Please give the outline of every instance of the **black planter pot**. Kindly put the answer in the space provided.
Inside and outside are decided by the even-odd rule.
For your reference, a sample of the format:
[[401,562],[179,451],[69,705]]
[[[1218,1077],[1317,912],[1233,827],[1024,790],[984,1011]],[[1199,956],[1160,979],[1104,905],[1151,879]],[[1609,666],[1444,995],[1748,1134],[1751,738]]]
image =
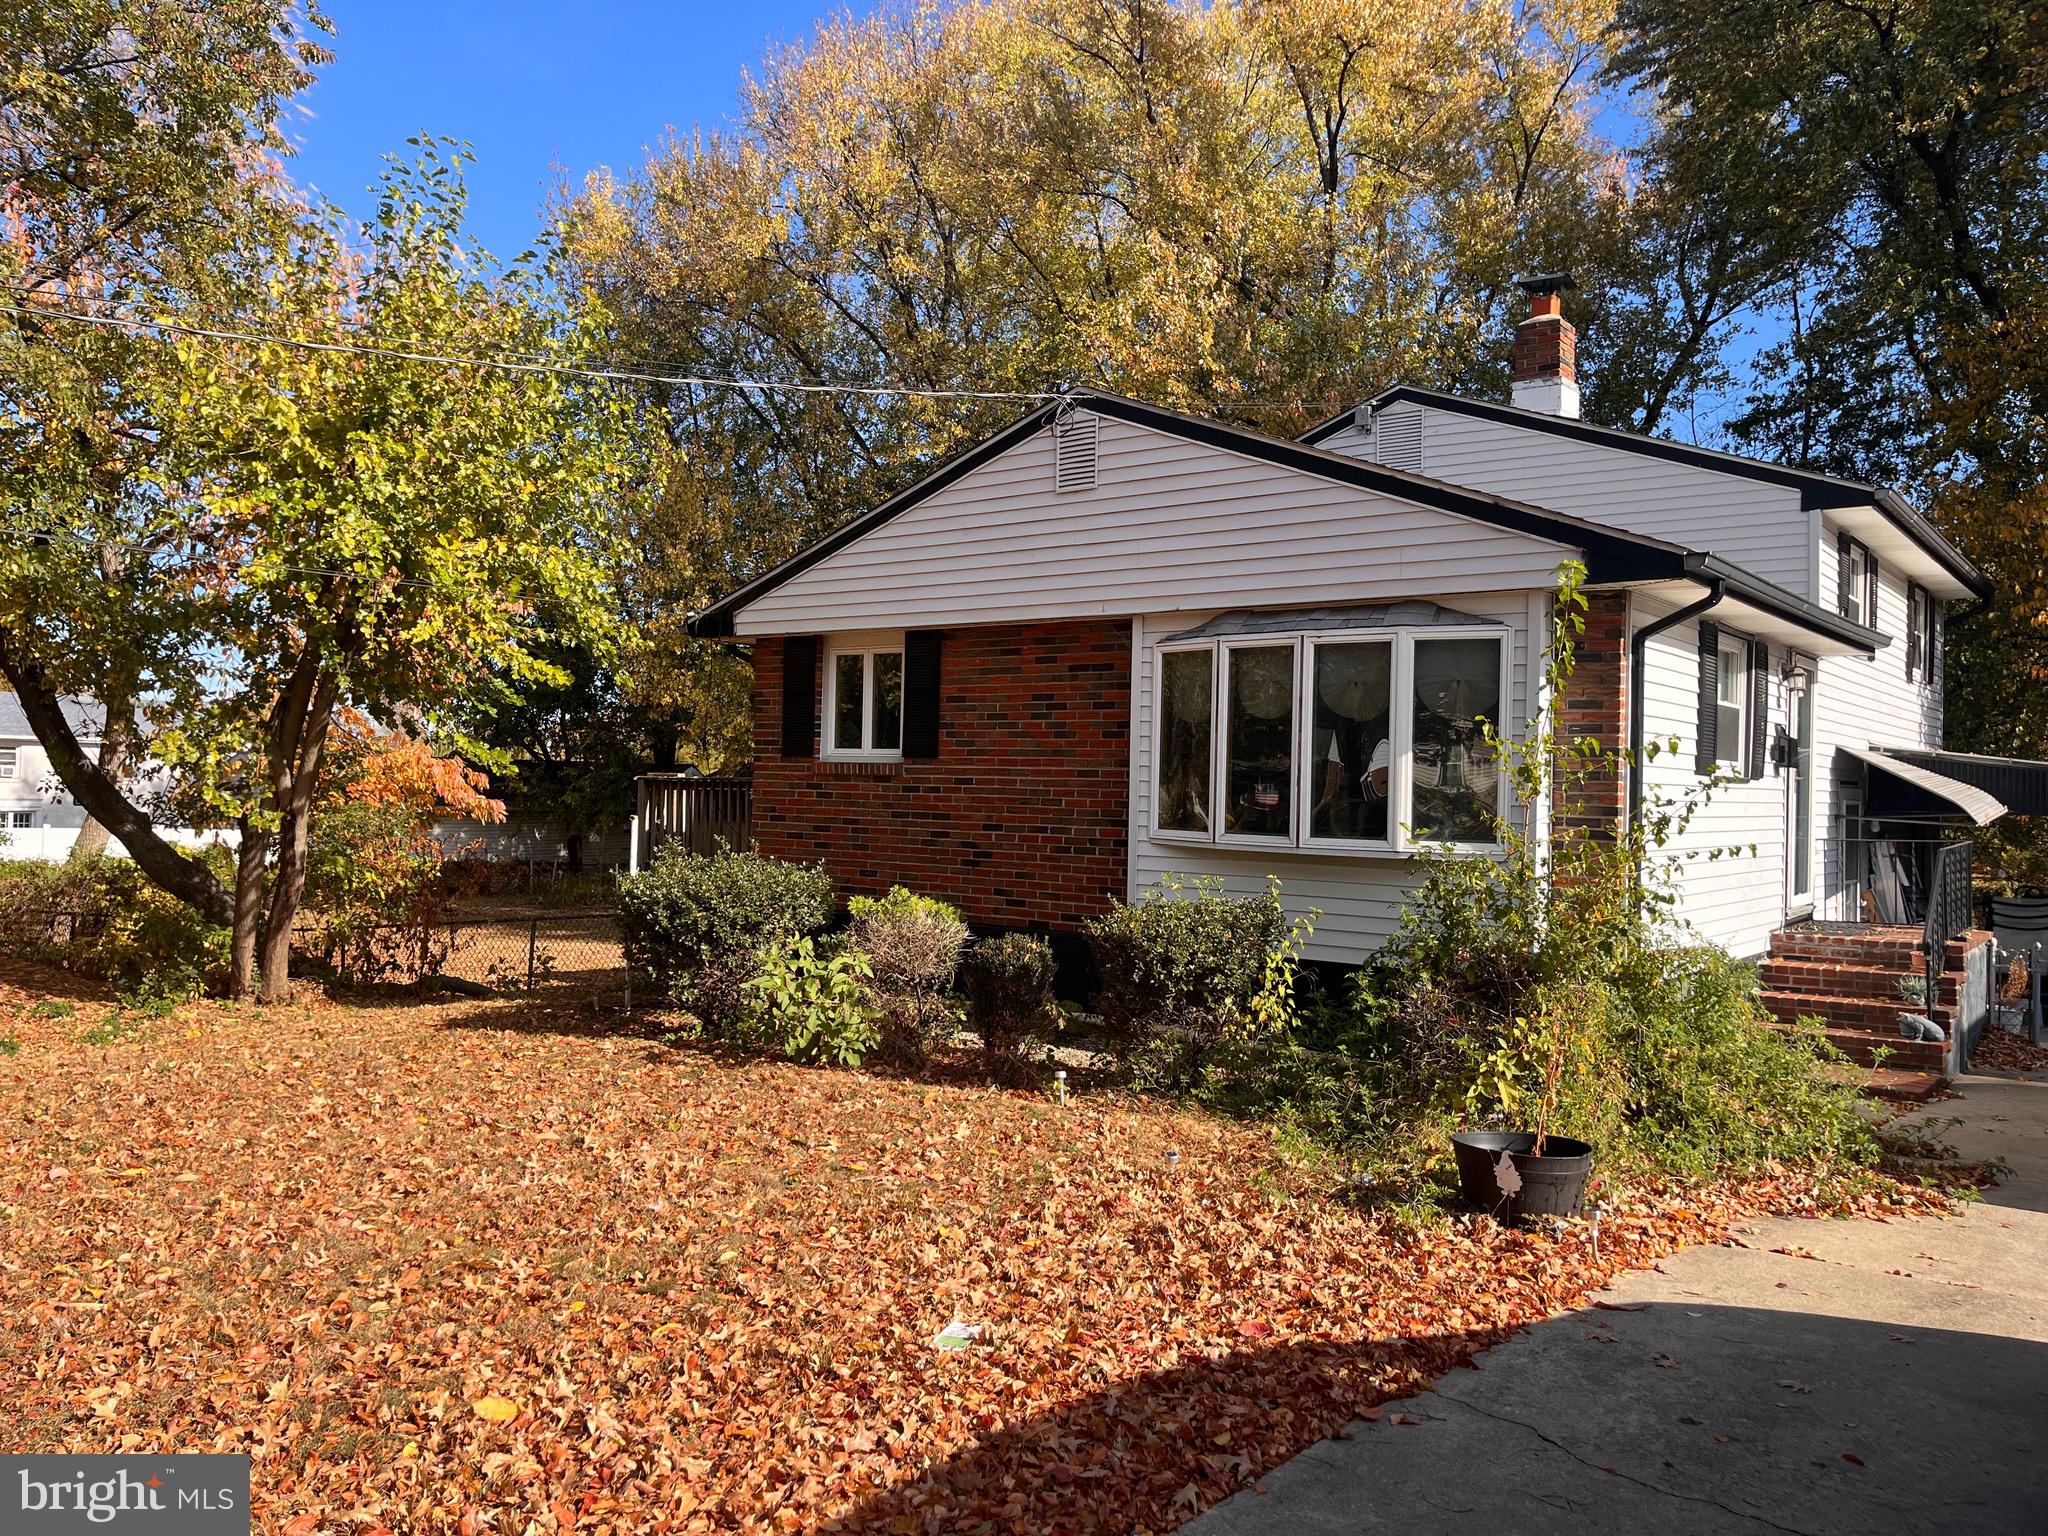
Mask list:
[[[1463,1195],[1473,1208],[1514,1224],[1539,1215],[1576,1216],[1581,1213],[1594,1153],[1592,1145],[1560,1136],[1548,1136],[1543,1156],[1534,1155],[1535,1135],[1521,1132],[1463,1132],[1451,1137]],[[1501,1187],[1498,1164],[1505,1152],[1520,1179],[1520,1187],[1512,1192]]]

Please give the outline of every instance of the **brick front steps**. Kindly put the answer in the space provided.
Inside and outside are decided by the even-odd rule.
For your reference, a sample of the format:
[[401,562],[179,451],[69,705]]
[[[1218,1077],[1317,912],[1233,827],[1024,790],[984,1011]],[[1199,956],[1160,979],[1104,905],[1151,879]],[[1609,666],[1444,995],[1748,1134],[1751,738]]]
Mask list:
[[[1936,1090],[1957,1059],[1953,1040],[1961,1016],[1970,953],[1990,938],[1973,932],[1949,942],[1935,996],[1926,1004],[1910,1003],[1901,992],[1901,982],[1925,976],[1923,937],[1917,928],[1811,924],[1781,930],[1773,936],[1769,955],[1759,966],[1762,1004],[1786,1026],[1801,1018],[1820,1018],[1829,1041],[1864,1070],[1865,1087],[1886,1097],[1921,1098]],[[1945,1042],[1909,1040],[1899,1034],[1900,1014],[1922,1013],[1942,1026],[1951,1038]]]
[[1860,1089],[1868,1096],[1900,1104],[1923,1103],[1939,1095],[1948,1080],[1939,1071],[1911,1071],[1892,1068],[1864,1068],[1840,1066],[1828,1069],[1831,1075]]

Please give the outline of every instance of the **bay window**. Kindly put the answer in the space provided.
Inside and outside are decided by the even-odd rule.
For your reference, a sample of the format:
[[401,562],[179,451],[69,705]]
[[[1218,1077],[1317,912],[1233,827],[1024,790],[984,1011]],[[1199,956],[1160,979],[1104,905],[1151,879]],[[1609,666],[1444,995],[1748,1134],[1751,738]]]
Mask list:
[[1428,843],[1491,845],[1503,788],[1500,767],[1485,741],[1485,727],[1501,722],[1506,696],[1505,631],[1400,630],[1376,626],[1346,631],[1175,639],[1158,647],[1153,716],[1153,832],[1164,839],[1344,852],[1395,852]]

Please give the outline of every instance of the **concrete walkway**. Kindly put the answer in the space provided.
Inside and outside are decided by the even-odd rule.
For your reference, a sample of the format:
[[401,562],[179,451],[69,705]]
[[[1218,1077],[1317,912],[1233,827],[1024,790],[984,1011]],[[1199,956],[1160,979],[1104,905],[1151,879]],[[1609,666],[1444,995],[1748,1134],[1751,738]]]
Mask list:
[[1746,1246],[1693,1249],[1619,1281],[1595,1306],[1542,1323],[1419,1395],[1303,1454],[1182,1529],[1193,1536],[1299,1533],[1757,1533],[2048,1532],[2048,1082],[1973,1075],[1927,1117],[1963,1116],[1964,1125],[1941,1133],[1967,1157],[2003,1157],[2013,1175],[1955,1220],[1880,1223],[1772,1219],[1743,1233]]

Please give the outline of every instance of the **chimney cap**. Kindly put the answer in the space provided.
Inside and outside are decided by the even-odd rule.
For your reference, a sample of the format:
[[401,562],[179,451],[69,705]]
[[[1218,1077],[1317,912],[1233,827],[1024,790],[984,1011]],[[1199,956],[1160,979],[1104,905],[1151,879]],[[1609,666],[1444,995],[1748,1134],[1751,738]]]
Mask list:
[[1578,286],[1569,272],[1559,272],[1550,274],[1514,277],[1513,282],[1526,293],[1533,297],[1556,293],[1577,291]]

